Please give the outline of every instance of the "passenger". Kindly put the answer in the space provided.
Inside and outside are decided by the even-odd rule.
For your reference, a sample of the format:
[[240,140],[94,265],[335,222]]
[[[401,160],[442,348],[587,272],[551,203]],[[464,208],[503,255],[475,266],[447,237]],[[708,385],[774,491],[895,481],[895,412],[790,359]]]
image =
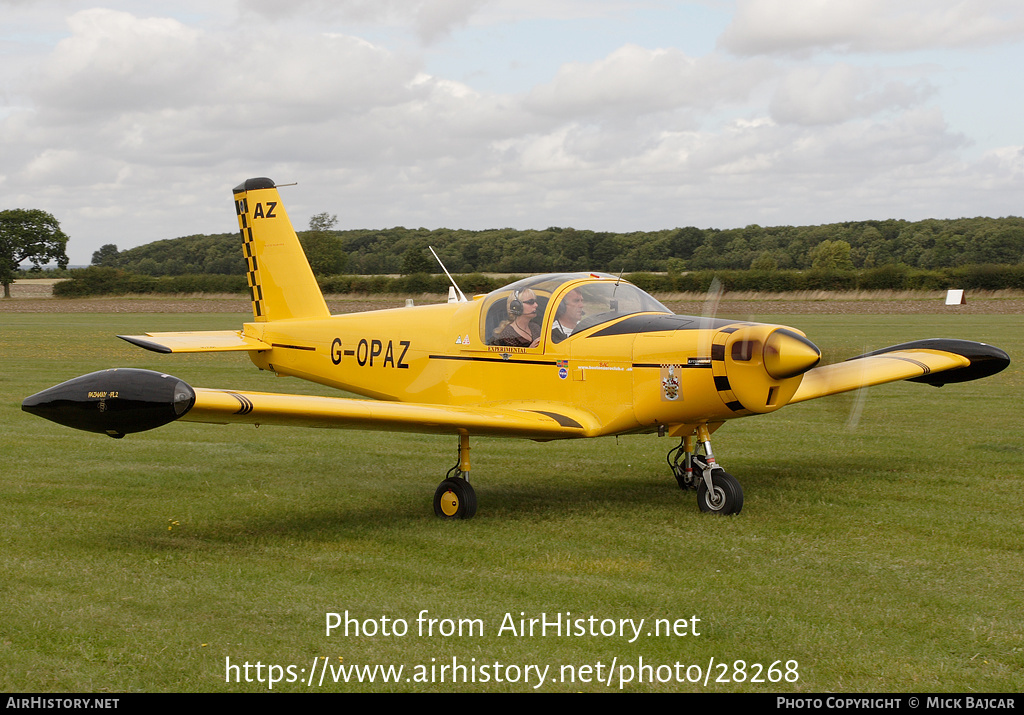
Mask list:
[[568,293],[558,306],[552,330],[552,339],[554,343],[558,343],[570,336],[584,314],[584,299],[579,290],[574,289]]
[[528,288],[521,291],[516,291],[507,299],[507,306],[508,320],[502,322],[494,333],[494,345],[513,347],[538,347],[540,339],[540,326],[537,320],[538,308],[538,303],[534,292]]

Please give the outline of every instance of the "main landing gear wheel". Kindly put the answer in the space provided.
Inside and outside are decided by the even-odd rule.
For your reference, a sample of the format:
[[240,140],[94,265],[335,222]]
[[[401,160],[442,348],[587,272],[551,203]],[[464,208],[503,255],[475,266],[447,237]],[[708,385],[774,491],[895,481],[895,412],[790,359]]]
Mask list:
[[743,505],[743,492],[738,480],[723,470],[719,468],[713,470],[711,476],[713,489],[710,493],[704,480],[699,478],[697,490],[698,506],[702,512],[726,515],[739,513]]
[[477,500],[475,492],[469,482],[460,477],[452,477],[444,480],[438,487],[434,496],[434,511],[436,516],[446,519],[469,519],[475,515],[477,508]]

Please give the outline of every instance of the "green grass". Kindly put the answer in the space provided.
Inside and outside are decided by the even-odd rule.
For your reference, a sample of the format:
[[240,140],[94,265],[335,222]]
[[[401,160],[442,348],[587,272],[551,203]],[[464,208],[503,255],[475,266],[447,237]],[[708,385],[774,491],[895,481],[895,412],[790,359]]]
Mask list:
[[[117,441],[60,427],[20,411],[23,397],[79,374],[116,365],[166,370],[197,386],[316,393],[324,388],[259,372],[242,356],[158,356],[113,338],[115,333],[234,327],[244,315],[3,315],[0,324],[0,565],[0,688],[6,691],[267,691],[266,683],[225,683],[225,662],[294,665],[301,683],[279,683],[273,690],[302,691],[316,655],[346,664],[419,665],[539,665],[557,679],[561,665],[696,664],[746,662],[748,678],[777,661],[798,661],[797,683],[719,683],[672,682],[626,686],[638,691],[1019,691],[1024,685],[1024,497],[1024,423],[1021,412],[1024,317],[1009,316],[757,316],[802,328],[834,360],[909,339],[942,336],[981,340],[1004,347],[1017,362],[995,378],[938,389],[906,382],[808,403],[724,426],[713,439],[717,457],[743,483],[746,501],[740,516],[722,519],[698,513],[693,493],[678,491],[663,459],[673,442],[653,436],[551,443],[476,438],[472,474],[481,506],[475,519],[455,524],[435,519],[430,504],[434,489],[456,457],[454,439],[398,434],[177,424]],[[505,615],[568,613],[574,617],[699,619],[699,636],[622,638],[496,635]],[[361,619],[406,619],[411,629],[406,637],[325,636],[325,613],[347,611]],[[325,684],[321,690],[478,691],[530,690],[532,684],[495,682],[487,683]],[[484,636],[416,636],[416,616],[425,609],[432,618],[481,619]],[[545,683],[544,692],[617,690],[614,683]],[[855,430],[847,422],[862,407]]]

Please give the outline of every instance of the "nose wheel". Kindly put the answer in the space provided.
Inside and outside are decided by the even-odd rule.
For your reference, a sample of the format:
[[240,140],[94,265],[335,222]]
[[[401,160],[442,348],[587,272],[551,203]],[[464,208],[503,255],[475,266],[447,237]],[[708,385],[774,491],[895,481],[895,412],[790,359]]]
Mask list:
[[712,471],[711,479],[712,487],[708,488],[705,479],[701,480],[697,489],[697,496],[698,506],[702,512],[726,515],[739,513],[743,504],[743,492],[738,480],[720,468]]
[[[707,426],[702,424],[697,431],[697,435],[685,435],[679,445],[668,452],[667,461],[681,489],[696,489],[698,506],[702,512],[725,515],[739,513],[743,505],[743,490],[738,480],[718,466],[712,451]],[[703,454],[697,453],[697,436],[704,450]]]

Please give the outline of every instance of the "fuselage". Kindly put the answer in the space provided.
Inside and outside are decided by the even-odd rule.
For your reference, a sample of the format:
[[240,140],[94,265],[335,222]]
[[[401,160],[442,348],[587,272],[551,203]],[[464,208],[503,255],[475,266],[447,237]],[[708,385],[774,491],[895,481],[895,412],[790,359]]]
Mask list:
[[[780,326],[676,316],[663,310],[631,312],[625,305],[628,284],[611,284],[612,279],[567,277],[546,293],[534,286],[545,307],[554,306],[571,291],[580,291],[594,299],[615,290],[611,310],[596,316],[596,324],[584,324],[560,343],[552,339],[553,310],[539,311],[540,341],[536,348],[494,345],[494,322],[503,315],[507,293],[499,291],[468,302],[409,307],[307,320],[288,320],[245,324],[243,333],[273,346],[271,350],[248,353],[257,367],[381,400],[460,406],[564,404],[593,413],[603,435],[680,428],[772,411],[784,405],[799,386],[802,372],[817,361],[817,351],[798,331]],[[797,370],[775,368],[772,376],[771,352],[795,347],[799,353]]]

